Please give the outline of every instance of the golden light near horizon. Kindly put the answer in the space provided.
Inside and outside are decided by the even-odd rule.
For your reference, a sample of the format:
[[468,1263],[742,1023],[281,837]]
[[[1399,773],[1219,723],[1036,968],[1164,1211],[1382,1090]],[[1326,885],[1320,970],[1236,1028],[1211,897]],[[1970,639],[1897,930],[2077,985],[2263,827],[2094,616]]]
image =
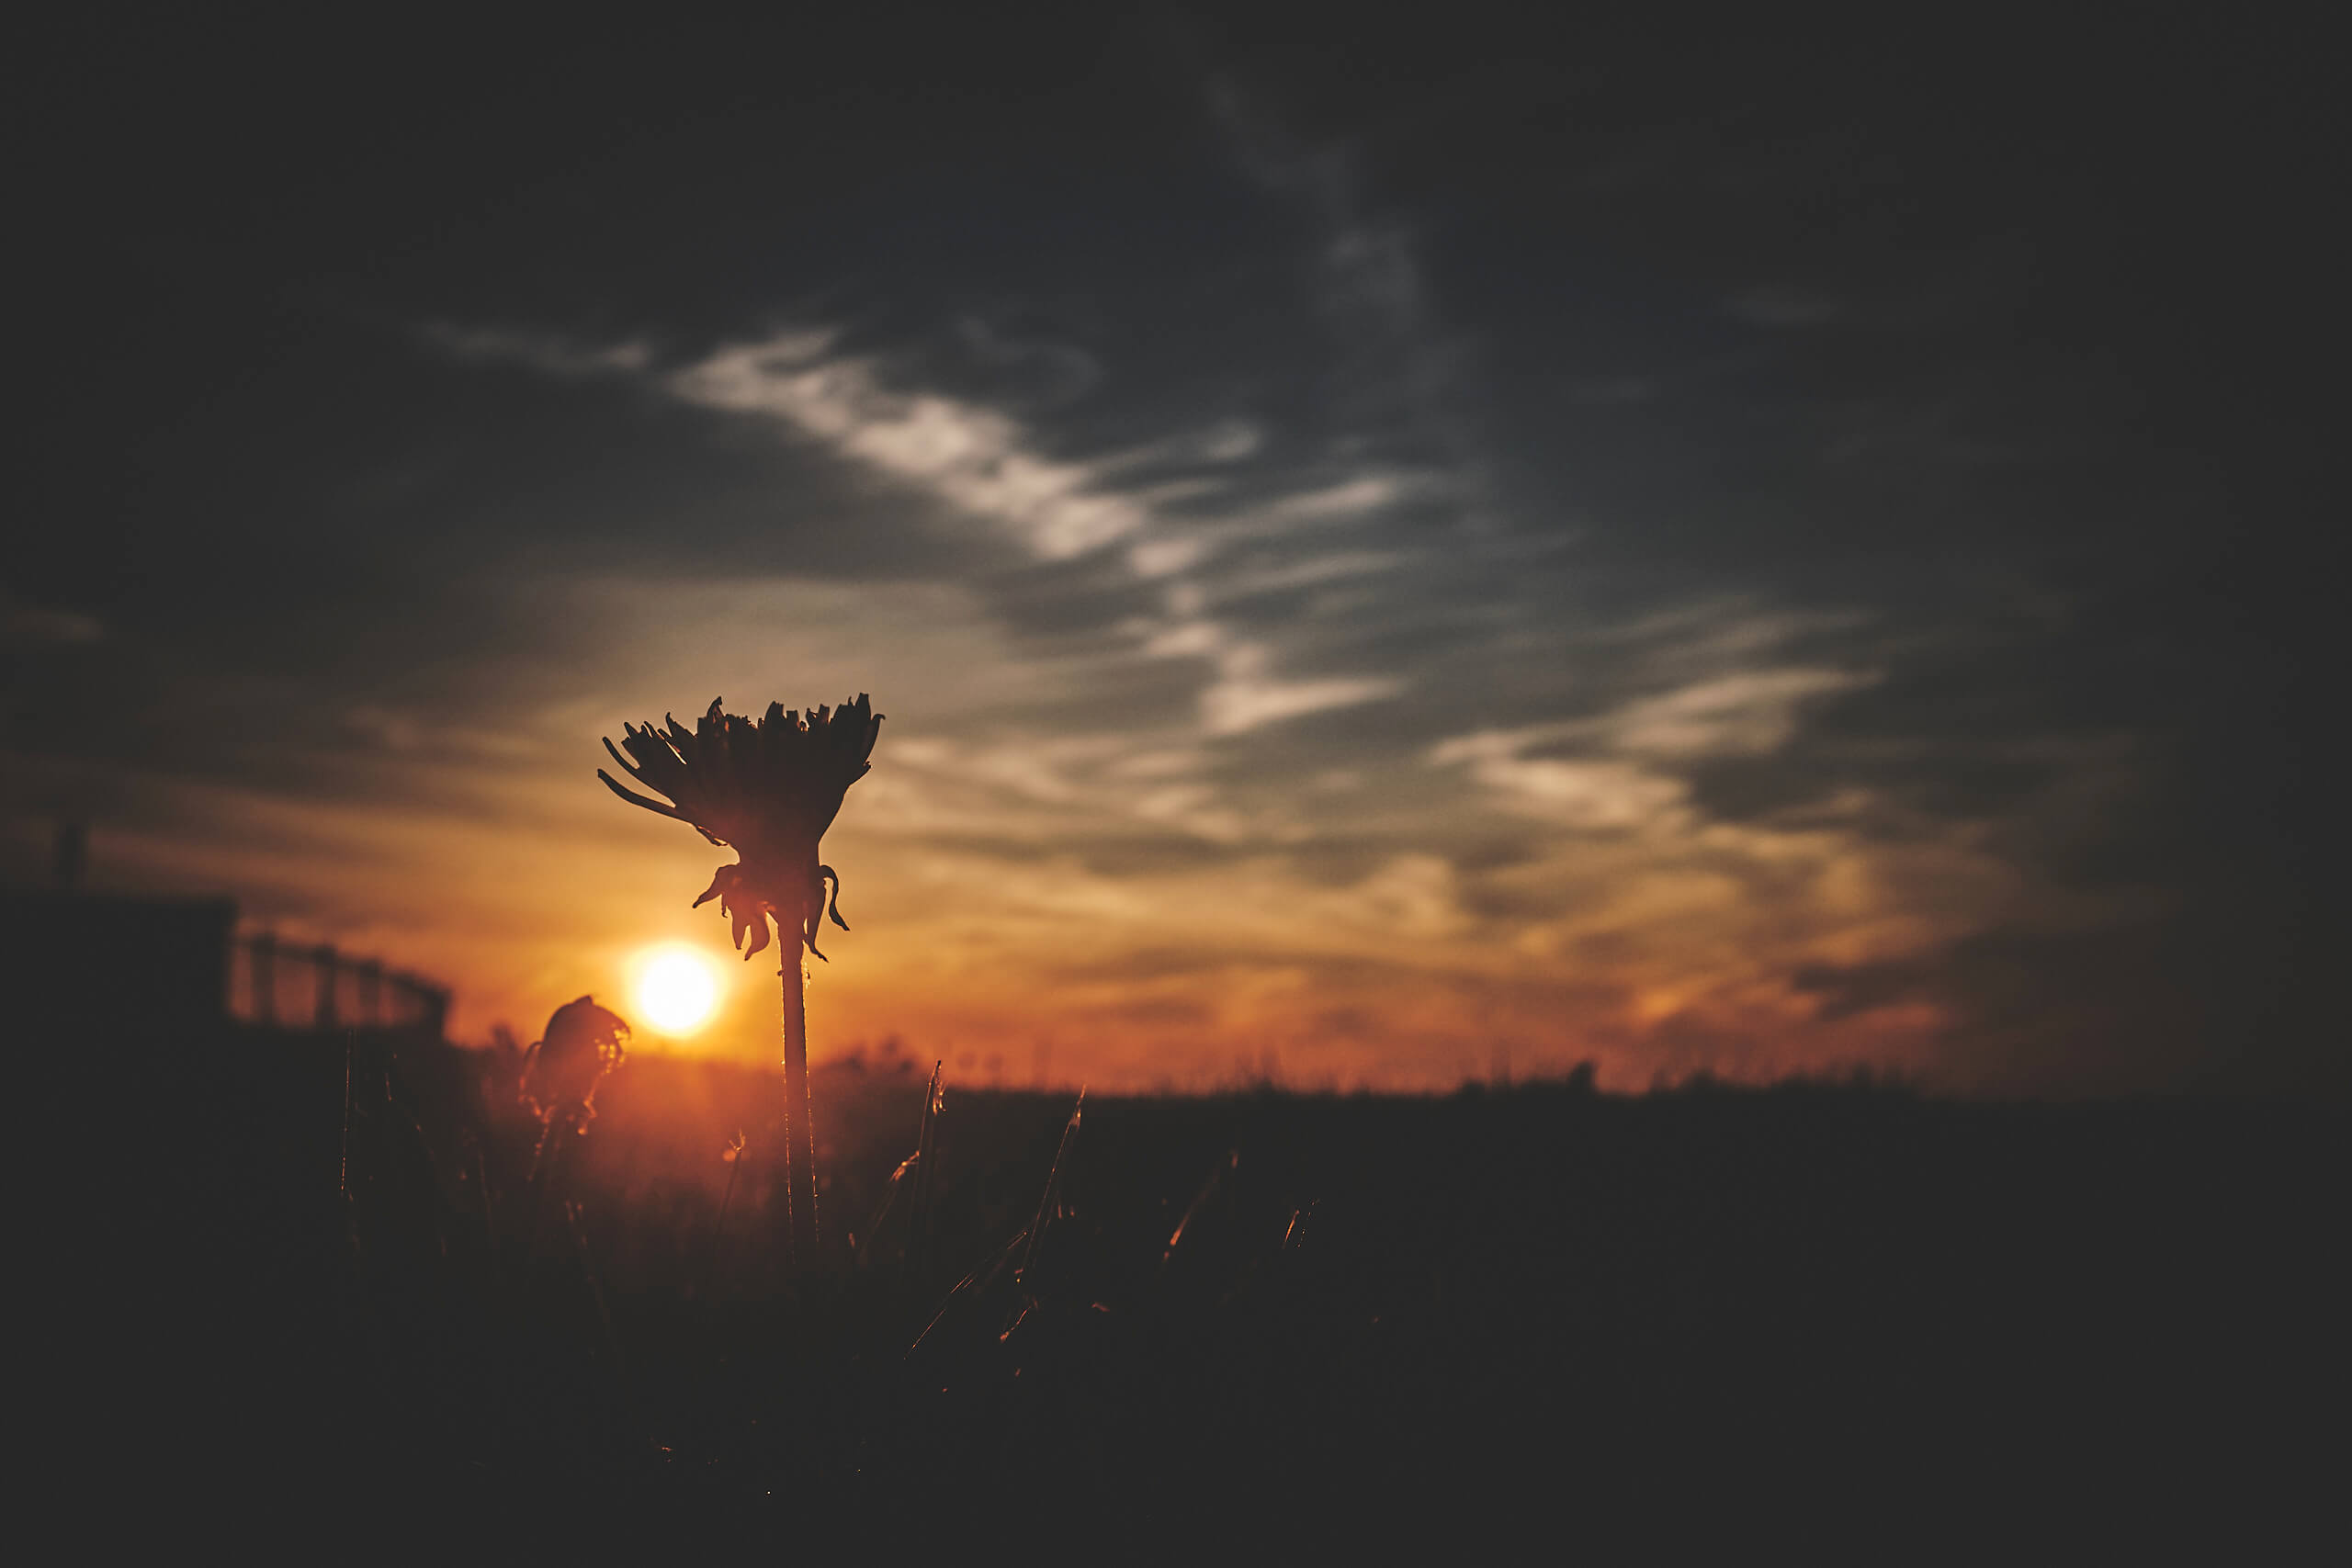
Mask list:
[[640,953],[636,963],[637,974],[632,992],[638,1014],[644,1024],[663,1034],[683,1037],[697,1032],[714,1015],[722,991],[723,979],[718,965],[695,948],[673,943]]

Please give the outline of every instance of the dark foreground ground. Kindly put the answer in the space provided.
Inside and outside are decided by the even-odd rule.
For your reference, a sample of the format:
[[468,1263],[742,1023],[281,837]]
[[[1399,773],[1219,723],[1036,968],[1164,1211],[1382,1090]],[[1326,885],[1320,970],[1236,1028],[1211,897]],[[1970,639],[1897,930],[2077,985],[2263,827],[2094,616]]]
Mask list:
[[680,1557],[707,1547],[825,1561],[925,1550],[1104,1561],[1418,1556],[1482,1541],[1514,1560],[1586,1555],[1595,1541],[1848,1540],[1893,1561],[1974,1546],[2046,1558],[2073,1538],[2201,1538],[2233,1553],[2335,1517],[2345,1454],[2345,1118],[2337,1110],[2184,1101],[2045,1107],[1945,1104],[1862,1086],[1610,1098],[1555,1084],[1431,1100],[1246,1095],[1189,1101],[1089,1099],[1029,1250],[1071,1099],[946,1088],[930,1198],[891,1173],[916,1146],[922,1078],[884,1069],[819,1077],[824,1269],[796,1281],[783,1266],[777,1077],[639,1057],[606,1085],[596,1122],[537,1183],[508,1064],[434,1043],[234,1035],[164,1055],[110,1046],[44,1101],[45,1155],[17,1289],[59,1309],[27,1338],[18,1416],[42,1456],[35,1487],[94,1533],[158,1530],[193,1551],[290,1535],[321,1559],[375,1551]]

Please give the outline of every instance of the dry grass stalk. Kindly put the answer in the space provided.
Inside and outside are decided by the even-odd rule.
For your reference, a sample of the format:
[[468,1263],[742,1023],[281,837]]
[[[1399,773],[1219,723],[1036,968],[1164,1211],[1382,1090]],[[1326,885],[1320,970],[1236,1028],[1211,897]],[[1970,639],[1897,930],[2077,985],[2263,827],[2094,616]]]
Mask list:
[[729,1178],[713,1226],[700,1293],[707,1297],[712,1289],[724,1241],[724,1229],[731,1201],[745,1157],[748,1139],[740,1128],[722,1156],[729,1166]]
[[1213,1168],[1208,1178],[1186,1209],[1169,1237],[1160,1264],[1161,1269],[1165,1270],[1185,1232],[1217,1190],[1227,1172],[1238,1168],[1238,1149],[1232,1149]]
[[929,1279],[937,1184],[934,1155],[937,1120],[944,1110],[944,1061],[936,1061],[928,1083],[920,1120],[916,1160],[914,1201],[910,1213],[906,1249],[902,1256],[902,1273],[910,1262],[917,1281]]
[[1028,1230],[1028,1245],[1021,1265],[1015,1275],[1016,1280],[1024,1284],[1035,1260],[1046,1225],[1054,1215],[1055,1203],[1066,1161],[1081,1122],[1084,1092],[1081,1089],[1061,1138],[1036,1214]]

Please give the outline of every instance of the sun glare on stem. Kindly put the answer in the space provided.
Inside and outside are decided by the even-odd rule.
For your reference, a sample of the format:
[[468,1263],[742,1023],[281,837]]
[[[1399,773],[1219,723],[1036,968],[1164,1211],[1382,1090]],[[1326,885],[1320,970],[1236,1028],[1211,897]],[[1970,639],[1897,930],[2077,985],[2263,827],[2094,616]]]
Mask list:
[[683,946],[666,946],[647,951],[638,957],[634,995],[639,1017],[646,1024],[665,1034],[684,1037],[698,1032],[711,1018],[720,997],[721,978],[717,965],[696,950]]

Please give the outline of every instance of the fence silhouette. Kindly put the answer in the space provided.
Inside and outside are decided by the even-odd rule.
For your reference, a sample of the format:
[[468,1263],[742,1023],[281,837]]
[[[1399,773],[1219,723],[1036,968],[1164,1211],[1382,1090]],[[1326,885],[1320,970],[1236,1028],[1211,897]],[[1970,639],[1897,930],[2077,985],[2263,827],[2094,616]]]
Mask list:
[[352,1028],[427,1031],[437,1039],[445,1030],[449,990],[413,973],[389,970],[379,960],[343,953],[331,944],[288,944],[266,931],[232,939],[228,1004],[232,1017],[262,1027],[323,1030]]

